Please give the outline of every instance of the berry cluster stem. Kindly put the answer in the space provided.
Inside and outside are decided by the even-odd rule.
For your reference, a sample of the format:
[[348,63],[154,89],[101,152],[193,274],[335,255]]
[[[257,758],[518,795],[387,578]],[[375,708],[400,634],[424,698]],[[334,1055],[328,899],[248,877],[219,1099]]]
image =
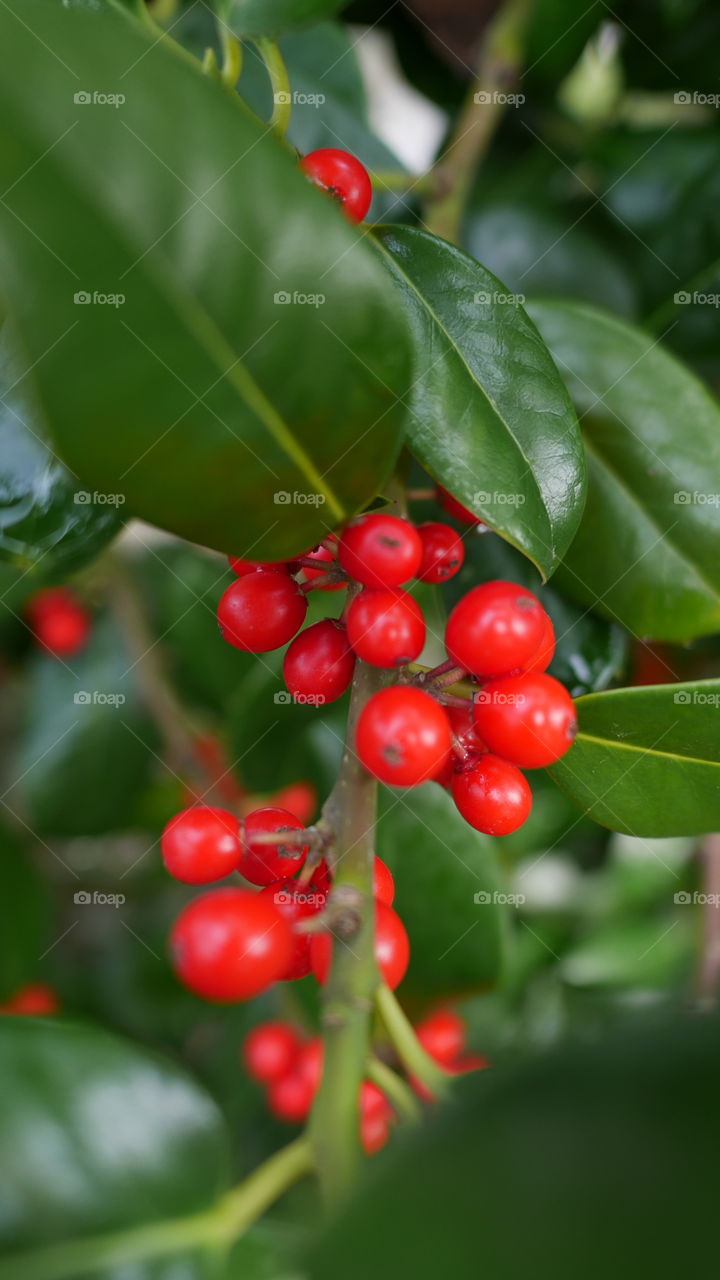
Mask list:
[[379,980],[374,951],[373,868],[377,783],[363,768],[354,750],[355,725],[366,700],[383,685],[384,673],[358,660],[353,683],[345,749],[338,778],[322,815],[334,833],[332,896],[355,894],[357,926],[350,936],[334,939],[332,968],[324,991],[323,1010],[324,1070],[308,1130],[323,1194],[328,1203],[343,1199],[352,1186],[362,1158],[359,1137],[359,1095],[368,1057],[373,1003]]

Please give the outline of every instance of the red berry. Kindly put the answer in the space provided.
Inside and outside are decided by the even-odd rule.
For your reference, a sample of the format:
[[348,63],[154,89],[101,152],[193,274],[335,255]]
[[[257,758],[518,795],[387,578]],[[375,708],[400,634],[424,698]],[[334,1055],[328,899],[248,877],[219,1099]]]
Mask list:
[[479,754],[488,749],[478,735],[473,716],[473,703],[469,699],[465,708],[449,706],[445,708],[450,724],[452,732],[458,743],[465,753],[471,752]]
[[170,943],[174,966],[181,981],[194,993],[208,1000],[230,1002],[251,998],[277,980],[290,962],[295,941],[290,925],[271,902],[257,894],[238,888],[228,887],[215,890],[196,898],[184,908],[173,927]]
[[262,889],[259,896],[268,898],[288,921],[293,930],[294,948],[290,962],[280,976],[280,980],[295,980],[306,976],[311,971],[310,954],[310,935],[296,931],[295,927],[298,922],[315,914],[325,906],[326,894],[315,887],[312,883],[302,887],[292,878],[271,883]]
[[317,810],[318,804],[317,792],[312,783],[300,780],[283,788],[274,795],[274,807],[288,809],[305,827],[311,822]]
[[[392,1113],[390,1109],[381,1111],[374,1109],[368,1110],[363,1103],[363,1094],[361,1093],[360,1132],[361,1143],[365,1152],[369,1156],[374,1155],[386,1145],[390,1135],[390,1119]],[[372,1082],[364,1082],[362,1089]]]
[[295,1064],[301,1043],[298,1035],[289,1024],[278,1020],[266,1022],[253,1028],[245,1038],[242,1048],[242,1058],[248,1074],[259,1083],[268,1084],[286,1074]]
[[302,867],[308,852],[307,846],[289,843],[285,845],[269,844],[253,840],[255,835],[297,830],[302,830],[302,823],[289,811],[274,806],[253,810],[245,819],[241,855],[238,868],[245,879],[256,885],[268,885],[275,881],[295,874]]
[[350,577],[367,586],[378,588],[399,586],[417,575],[422,557],[422,542],[416,528],[408,521],[386,513],[368,513],[357,518],[345,529],[340,538],[338,552],[340,563]]
[[313,1096],[320,1085],[323,1073],[324,1055],[324,1048],[322,1038],[318,1036],[306,1042],[302,1047],[299,1054],[297,1068],[300,1075],[310,1086]]
[[445,1066],[455,1060],[465,1046],[467,1029],[464,1019],[452,1008],[439,1008],[429,1015],[416,1027],[416,1035],[426,1052],[438,1062]]
[[501,836],[514,832],[525,822],[532,808],[532,792],[524,776],[513,763],[487,752],[455,773],[452,782],[452,795],[459,812],[472,827],[488,835]]
[[15,1015],[47,1016],[58,1013],[60,1009],[60,1004],[56,993],[52,987],[42,982],[27,983],[15,992],[8,1001],[0,1006],[0,1014]]
[[373,196],[372,184],[368,172],[358,159],[346,151],[336,148],[321,148],[305,155],[300,162],[301,169],[316,185],[325,190],[339,202],[347,216],[354,222],[361,222],[368,212]]
[[483,1055],[477,1054],[467,1054],[459,1058],[447,1068],[451,1075],[461,1075],[472,1071],[484,1069],[490,1067],[491,1063],[489,1059]]
[[543,616],[544,627],[542,639],[538,648],[529,660],[525,662],[522,668],[523,673],[533,672],[538,673],[544,672],[552,662],[555,652],[555,634],[553,624],[549,616],[544,611]]
[[187,884],[205,884],[221,879],[237,869],[241,851],[239,821],[231,812],[219,807],[198,805],[184,810],[173,817],[166,826],[161,837],[161,849],[165,867],[173,877]]
[[475,721],[479,732],[492,751],[521,768],[535,768],[548,766],[563,756],[571,747],[577,728],[576,715],[573,700],[562,684],[553,677],[543,673],[529,673],[502,678],[488,683],[476,697],[474,708]]
[[56,657],[69,657],[79,651],[86,642],[91,626],[91,617],[66,588],[48,588],[35,594],[27,605],[28,618],[38,643]]
[[283,1122],[300,1124],[306,1120],[310,1112],[314,1096],[314,1089],[296,1068],[270,1083],[267,1098],[270,1111]]
[[347,614],[347,634],[353,649],[360,658],[372,665],[384,668],[402,665],[417,658],[424,646],[426,630],[422,608],[410,594],[396,588],[366,588],[352,601]]
[[395,887],[394,878],[389,868],[380,858],[375,856],[373,867],[373,891],[374,897],[388,906],[392,905],[395,894]]
[[355,663],[355,655],[349,644],[345,627],[338,621],[328,618],[314,624],[299,634],[288,647],[283,662],[283,675],[288,689],[296,701],[305,702],[318,706],[334,701],[344,693],[352,679]]
[[483,522],[472,511],[461,503],[448,491],[438,484],[436,488],[436,499],[443,510],[461,523],[476,525]]
[[389,1120],[393,1115],[393,1109],[387,1097],[373,1081],[364,1080],[360,1089],[360,1109],[361,1115],[370,1118],[377,1118],[382,1117]]
[[356,747],[361,762],[368,771],[387,785],[414,786],[434,777],[442,771],[450,755],[451,741],[449,722],[443,709],[428,693],[415,687],[398,685],[383,689],[372,695],[359,715],[356,732]]
[[227,588],[218,604],[218,619],[223,636],[231,645],[248,652],[266,652],[282,646],[292,639],[304,621],[307,610],[307,600],[297,583],[280,567],[260,569],[240,577]]
[[256,562],[236,557],[228,556],[228,562],[230,567],[237,577],[241,577],[261,569],[269,567],[261,562]]
[[417,576],[423,581],[434,584],[442,583],[455,575],[462,566],[465,553],[462,539],[451,526],[438,522],[428,522],[418,526],[418,532],[421,538],[423,549],[422,559]]
[[492,677],[509,673],[522,667],[538,648],[542,640],[544,629],[544,611],[536,596],[517,584],[499,580],[482,584],[470,590],[452,610],[446,626],[446,643],[448,654],[456,664],[471,673],[483,677]]
[[[312,581],[326,574],[331,567],[337,565],[337,555],[326,547],[320,544],[307,553],[305,559],[309,558],[318,563],[318,569],[311,568],[305,565],[301,568],[306,581]],[[347,581],[340,579],[339,581],[322,584],[319,589],[325,591],[331,591],[340,590],[347,587]]]
[[[393,908],[380,901],[375,901],[375,956],[383,981],[394,990],[406,973],[409,961],[409,941],[404,925]],[[320,983],[326,982],[330,969],[333,945],[333,937],[329,932],[312,934],[311,949],[311,960],[313,972]]]

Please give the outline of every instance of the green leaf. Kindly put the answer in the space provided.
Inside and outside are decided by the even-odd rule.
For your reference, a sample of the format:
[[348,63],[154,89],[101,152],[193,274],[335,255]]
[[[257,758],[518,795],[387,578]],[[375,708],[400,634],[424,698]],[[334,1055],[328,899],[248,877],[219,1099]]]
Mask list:
[[549,770],[553,778],[592,819],[614,830],[637,836],[672,836],[699,834],[717,830],[720,825],[720,679],[681,684],[629,688],[588,695],[577,700],[579,732],[571,751]]
[[38,960],[44,950],[49,914],[48,896],[45,884],[31,860],[26,840],[22,838],[4,822],[0,826],[0,873],[2,877],[3,891],[0,901],[0,1000],[5,1000],[23,983],[36,977]]
[[125,829],[133,820],[133,807],[158,759],[150,751],[158,745],[144,714],[131,660],[113,627],[106,621],[95,624],[88,645],[68,663],[39,652],[31,664],[27,728],[21,742],[16,768],[17,782],[10,795],[22,794],[34,830],[58,836],[94,835]]
[[680,641],[719,630],[720,614],[720,411],[715,401],[688,370],[641,331],[595,309],[569,303],[547,302],[529,304],[579,410],[589,466],[589,497],[579,532],[568,552],[558,581],[570,594],[620,622],[638,636]]
[[585,464],[574,412],[547,350],[536,329],[502,283],[461,251],[421,230],[389,226],[379,231],[377,239],[402,297],[415,343],[416,366],[410,406],[409,445],[428,471],[490,526],[529,557],[545,577],[552,573],[575,532],[584,502]]
[[695,948],[695,927],[689,911],[684,918],[678,914],[675,919],[664,917],[610,923],[592,932],[564,956],[561,963],[562,978],[571,986],[581,988],[640,988],[644,990],[662,990],[691,977]]
[[[300,174],[294,155],[228,92],[118,13],[69,11],[36,0],[20,22],[9,5],[0,10],[0,33],[8,64],[0,105],[13,133],[0,149],[0,180],[10,189],[0,212],[0,256],[5,286],[51,430],[64,458],[89,489],[125,496],[127,510],[201,543],[236,554],[272,559],[299,552],[373,497],[391,469],[403,426],[408,357],[401,310],[372,248],[335,205]],[[95,87],[126,97],[117,106],[84,100]],[[43,83],[43,94],[30,99],[26,93],[27,75]]]
[[480,1271],[495,1280],[604,1280],[621,1266],[622,1275],[668,1280],[712,1272],[715,1247],[706,1229],[715,1214],[717,1152],[720,1141],[720,1117],[711,1103],[720,1069],[720,1026],[716,1018],[687,1017],[656,1027],[625,1025],[586,1044],[571,1044],[514,1065],[498,1065],[463,1082],[461,1103],[388,1159],[318,1242],[308,1268],[311,1280],[367,1280],[393,1280],[399,1274],[430,1280],[442,1274],[461,1280],[475,1280]]
[[498,981],[501,968],[506,906],[495,897],[501,884],[492,839],[475,831],[462,819],[447,792],[431,782],[416,791],[384,791],[377,831],[377,852],[396,875],[396,908],[408,931],[411,944],[410,967],[401,991],[415,993],[427,1000],[486,987]]
[[103,501],[106,495],[86,492],[51,449],[28,383],[27,363],[21,361],[6,321],[0,333],[0,556],[46,580],[49,574],[65,575],[92,559],[116,532],[122,523],[117,506]]
[[223,0],[224,18],[237,34],[245,36],[276,35],[294,27],[320,22],[342,8],[347,0]]
[[[79,1264],[89,1237],[114,1233],[196,1213],[211,1205],[225,1188],[228,1175],[228,1136],[214,1101],[176,1065],[100,1029],[56,1020],[5,1018],[0,1026],[0,1059],[3,1079],[1,1127],[13,1159],[4,1163],[0,1232],[8,1273],[18,1277],[49,1273],[36,1270],[38,1255],[47,1259],[43,1246],[54,1246],[56,1267],[53,1275],[75,1276],[74,1256]],[[185,1270],[173,1272],[168,1263],[139,1273],[142,1277],[180,1275],[192,1280],[208,1275],[210,1258],[198,1259]],[[119,1276],[109,1259],[107,1269],[100,1266],[92,1274]]]

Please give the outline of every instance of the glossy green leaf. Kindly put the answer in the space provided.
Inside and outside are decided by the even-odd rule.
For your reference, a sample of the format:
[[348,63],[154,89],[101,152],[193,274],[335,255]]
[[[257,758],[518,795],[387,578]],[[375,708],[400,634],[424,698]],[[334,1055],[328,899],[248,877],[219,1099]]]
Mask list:
[[47,889],[31,858],[26,832],[21,836],[6,823],[7,813],[0,827],[0,873],[4,890],[0,898],[0,1001],[7,999],[22,984],[37,977],[38,962],[47,945],[45,940],[49,916],[49,907]]
[[222,0],[225,19],[237,34],[245,36],[276,35],[294,27],[320,22],[342,8],[346,0]]
[[553,571],[575,532],[582,511],[585,487],[585,465],[575,414],[543,342],[523,310],[503,284],[467,255],[421,230],[389,226],[379,231],[377,240],[403,300],[415,342],[416,368],[410,404],[409,445],[428,471],[489,525],[526,554],[546,578]]
[[589,497],[579,531],[566,556],[559,581],[574,597],[622,623],[638,636],[682,641],[720,629],[720,408],[694,376],[645,333],[601,312],[574,303],[531,303],[529,309],[536,320],[578,407],[589,464]]
[[571,1044],[512,1066],[498,1065],[462,1083],[462,1103],[390,1158],[319,1242],[309,1264],[310,1280],[334,1280],[341,1272],[345,1280],[393,1280],[402,1273],[416,1280],[435,1280],[440,1273],[456,1280],[475,1280],[480,1271],[496,1280],[604,1280],[620,1268],[623,1275],[667,1280],[712,1273],[716,1247],[706,1224],[714,1218],[720,1118],[712,1103],[720,1064],[720,1026],[716,1018],[684,1017],[660,1027],[639,1026],[634,1022],[587,1044]]
[[420,994],[425,1000],[485,987],[496,982],[500,973],[508,904],[503,896],[493,840],[473,830],[460,816],[447,792],[432,782],[417,790],[384,792],[377,831],[377,853],[390,867],[396,878],[396,908],[408,930],[411,946],[410,966],[401,992]]
[[102,501],[105,495],[87,492],[55,454],[47,441],[45,428],[29,387],[28,362],[22,363],[6,322],[0,332],[0,556],[34,575],[67,574],[93,557],[122,525],[117,506]]
[[[58,1275],[74,1276],[73,1253],[80,1262],[87,1237],[115,1233],[197,1213],[211,1205],[225,1188],[228,1176],[228,1136],[215,1102],[176,1065],[105,1031],[56,1019],[5,1018],[0,1025],[0,1059],[3,1082],[1,1103],[3,1144],[1,1239],[8,1275],[35,1276],[40,1251],[53,1246]],[[211,1257],[198,1257],[181,1271],[163,1260],[157,1268],[131,1272],[143,1277],[181,1275],[191,1280],[210,1274]],[[115,1271],[108,1258],[106,1269],[98,1266],[92,1275],[130,1275],[130,1271]]]
[[[126,497],[125,509],[194,540],[236,554],[277,559],[317,542],[322,532],[372,499],[391,467],[403,425],[408,353],[400,307],[384,270],[362,235],[298,170],[293,153],[220,86],[119,13],[72,10],[34,0],[19,22],[8,4],[0,10],[0,33],[9,69],[0,94],[3,118],[13,131],[0,146],[0,178],[9,190],[0,215],[0,267],[45,413],[60,451],[88,489]],[[121,94],[123,102],[86,101],[93,94]],[[44,85],[42,94],[26,94],[28,75]]]
[[720,680],[707,680],[678,685],[650,686],[613,690],[581,697],[576,704],[580,731],[570,752],[551,769],[552,777],[594,820],[614,830],[637,836],[691,835],[714,831],[720,826]]
[[85,648],[66,662],[39,652],[30,667],[30,691],[26,725],[15,766],[15,781],[7,801],[14,804],[21,795],[34,830],[59,836],[93,835],[123,829],[133,822],[133,807],[152,769],[158,767],[156,734],[144,715],[132,660],[109,621],[97,623]]

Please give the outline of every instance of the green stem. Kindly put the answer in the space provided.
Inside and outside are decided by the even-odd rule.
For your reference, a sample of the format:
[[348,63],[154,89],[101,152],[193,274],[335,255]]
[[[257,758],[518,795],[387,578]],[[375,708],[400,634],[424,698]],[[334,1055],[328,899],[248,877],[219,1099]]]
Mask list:
[[278,45],[267,37],[261,37],[254,42],[265,64],[270,79],[274,104],[270,124],[282,138],[286,133],[290,122],[292,107],[292,96],[291,85],[286,65]]
[[229,1192],[212,1208],[195,1215],[148,1224],[102,1235],[67,1241],[7,1256],[3,1262],[3,1280],[73,1280],[88,1273],[127,1265],[197,1248],[224,1248],[236,1240],[296,1181],[312,1170],[311,1151],[306,1139],[299,1139],[271,1157],[241,1184]]
[[400,1076],[377,1057],[372,1056],[369,1060],[367,1067],[367,1075],[385,1094],[393,1106],[399,1118],[414,1124],[420,1120],[422,1113],[418,1102],[412,1090]]
[[368,697],[381,686],[385,678],[381,671],[358,660],[353,684],[345,750],[338,778],[322,815],[334,833],[332,860],[334,877],[330,909],[346,908],[347,928],[336,927],[332,965],[323,1000],[324,1071],[311,1116],[309,1133],[325,1200],[332,1203],[348,1195],[362,1159],[359,1137],[359,1095],[368,1056],[373,999],[379,983],[374,951],[374,916],[372,886],[377,785],[358,760],[353,747],[356,721]]
[[506,109],[505,97],[516,81],[521,69],[525,29],[534,0],[505,0],[489,24],[482,47],[476,77],[471,86],[447,147],[433,170],[438,198],[430,204],[426,224],[433,233],[454,242],[459,240],[463,213],[480,163],[489,148]]
[[390,988],[384,984],[379,987],[376,997],[377,1007],[391,1041],[401,1061],[409,1073],[425,1084],[432,1093],[439,1096],[447,1093],[450,1081],[448,1076],[426,1052],[418,1040],[413,1027]]
[[218,26],[220,42],[223,54],[223,62],[221,70],[221,79],[229,88],[234,90],[242,70],[242,47],[238,39],[234,36],[225,23],[219,22]]
[[401,192],[411,189],[413,194],[425,196],[432,196],[436,189],[436,178],[432,172],[416,175],[406,171],[398,170],[376,170],[369,173],[374,188],[379,188],[394,192]]

